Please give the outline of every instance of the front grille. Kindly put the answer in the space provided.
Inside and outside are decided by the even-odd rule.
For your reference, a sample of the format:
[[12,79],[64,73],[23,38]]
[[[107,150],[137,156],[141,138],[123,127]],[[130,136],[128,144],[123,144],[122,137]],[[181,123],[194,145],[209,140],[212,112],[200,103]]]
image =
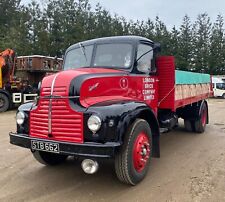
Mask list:
[[[82,143],[83,141],[83,114],[75,111],[71,109],[69,104],[69,100],[64,98],[62,99],[53,98],[51,102],[52,107],[51,110],[51,115],[49,115],[49,109],[50,99],[45,99],[41,98],[38,105],[37,109],[31,111],[30,120],[30,136],[33,137],[63,141]],[[62,96],[68,95],[66,91],[66,87],[54,87],[53,95]],[[43,88],[42,93],[41,91],[41,96],[49,96],[51,89],[49,88]],[[49,124],[51,124],[51,129],[49,132]],[[48,120],[51,116],[51,121]]]
[[[58,96],[66,96],[66,87],[64,86],[56,86],[58,87],[54,87],[53,94],[53,95]],[[41,93],[41,96],[50,96],[51,92],[51,87],[43,87],[43,89]]]

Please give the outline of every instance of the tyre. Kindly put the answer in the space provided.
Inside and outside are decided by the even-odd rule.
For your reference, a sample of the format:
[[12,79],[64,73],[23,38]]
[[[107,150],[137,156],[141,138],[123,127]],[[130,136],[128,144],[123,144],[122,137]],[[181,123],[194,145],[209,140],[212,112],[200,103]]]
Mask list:
[[222,96],[223,99],[225,99],[225,92]]
[[184,119],[184,125],[186,130],[190,132],[194,132],[195,130],[194,125],[194,121],[186,119]]
[[119,180],[124,183],[132,185],[136,185],[138,183],[143,180],[148,170],[151,158],[152,150],[152,135],[151,130],[149,124],[145,120],[141,119],[137,119],[132,125],[129,129],[125,135],[124,143],[123,144],[115,158],[115,168],[116,174]]
[[205,130],[207,122],[208,116],[208,111],[206,103],[204,102],[200,113],[200,117],[199,119],[195,121],[195,132],[199,133],[203,133]]
[[58,165],[62,163],[66,160],[67,156],[68,155],[64,155],[47,152],[41,151],[32,151],[32,153],[35,159],[40,163],[46,165],[52,165],[50,166]]
[[9,101],[8,97],[4,94],[0,93],[0,112],[4,112],[8,110],[9,106]]

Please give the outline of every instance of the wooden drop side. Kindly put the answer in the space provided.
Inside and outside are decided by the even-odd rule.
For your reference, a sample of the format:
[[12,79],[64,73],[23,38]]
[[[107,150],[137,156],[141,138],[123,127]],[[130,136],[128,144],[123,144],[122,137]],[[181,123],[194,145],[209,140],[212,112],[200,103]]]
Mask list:
[[175,58],[172,56],[162,56],[157,58],[157,62],[156,62],[158,70],[159,86],[159,101],[158,105],[159,109],[169,109],[175,112],[177,108],[194,103],[212,96],[212,91],[211,84],[210,80],[208,83],[201,83],[195,84],[197,83],[189,84],[182,84],[176,85],[175,70]]

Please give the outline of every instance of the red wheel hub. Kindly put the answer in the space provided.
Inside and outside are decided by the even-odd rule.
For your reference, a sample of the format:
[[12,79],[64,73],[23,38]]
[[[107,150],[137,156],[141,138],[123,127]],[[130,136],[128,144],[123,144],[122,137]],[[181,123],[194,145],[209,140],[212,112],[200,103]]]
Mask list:
[[137,172],[141,172],[145,167],[147,163],[150,156],[150,150],[151,146],[150,144],[149,137],[143,132],[141,132],[137,137],[134,144],[133,149],[133,161],[134,167]]
[[202,112],[201,119],[203,127],[204,126],[206,125],[207,117],[207,111],[205,107]]

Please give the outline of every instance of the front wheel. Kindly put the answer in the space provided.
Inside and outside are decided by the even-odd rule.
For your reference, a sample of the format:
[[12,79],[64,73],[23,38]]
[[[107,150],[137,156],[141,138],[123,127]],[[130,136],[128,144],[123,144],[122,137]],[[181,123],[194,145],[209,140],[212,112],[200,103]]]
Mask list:
[[8,110],[9,108],[9,103],[10,105],[8,97],[4,94],[0,93],[0,112],[4,112]]
[[32,153],[35,159],[40,163],[46,165],[51,165],[51,166],[60,164],[64,162],[66,160],[67,156],[68,155],[64,155],[47,152],[41,151],[32,151]]
[[132,125],[126,133],[123,145],[119,152],[116,156],[115,161],[115,169],[118,179],[123,182],[131,185],[135,185],[143,180],[148,170],[151,157],[152,149],[152,135],[151,130],[149,124],[145,120],[141,119],[137,119]]

